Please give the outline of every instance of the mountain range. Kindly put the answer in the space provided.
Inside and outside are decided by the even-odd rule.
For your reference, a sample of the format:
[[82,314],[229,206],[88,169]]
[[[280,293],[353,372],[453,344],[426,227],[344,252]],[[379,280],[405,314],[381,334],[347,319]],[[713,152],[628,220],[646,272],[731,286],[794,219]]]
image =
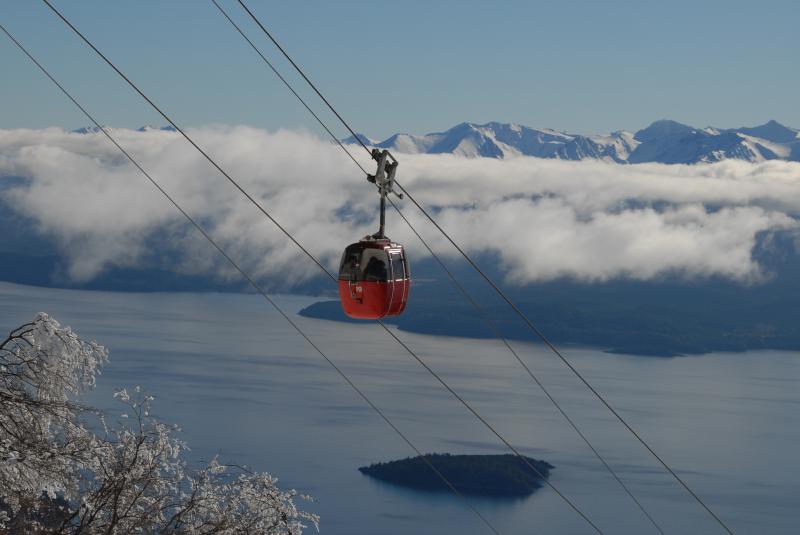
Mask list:
[[[94,134],[101,133],[103,128],[110,131],[114,130],[114,127],[103,125],[102,127],[94,126],[90,126],[82,127],[77,129],[71,130],[72,133],[83,134]],[[150,125],[146,125],[136,129],[137,132],[166,131],[164,132],[177,132],[177,129],[172,126],[163,126],[159,127]]]
[[[505,279],[505,268],[496,255],[487,252],[474,257],[490,277],[500,281],[518,305],[553,342],[603,348],[614,352],[646,355],[700,354],[705,352],[780,349],[800,352],[800,323],[797,319],[800,308],[800,251],[794,226],[775,232],[758,233],[750,256],[770,275],[759,284],[746,284],[717,277],[685,278],[678,274],[645,281],[625,278],[589,283],[563,278],[546,282],[517,285]],[[53,232],[45,233],[35,219],[20,211],[20,206],[7,191],[30,183],[27,177],[0,174],[0,281],[31,285],[111,291],[211,291],[234,292],[247,291],[247,284],[237,279],[218,278],[214,273],[186,274],[183,257],[172,232],[155,233],[135,267],[110,266],[90,281],[73,281],[66,275],[69,261]],[[388,319],[389,323],[409,332],[477,338],[494,336],[441,270],[441,266],[429,257],[413,259],[414,287],[410,304],[404,315]],[[468,264],[454,261],[449,267],[508,339],[530,340],[530,332],[473,272]],[[302,311],[304,316],[347,321],[328,278],[321,277],[296,285],[281,274],[258,282],[271,290],[328,297]]]
[[[548,129],[538,129],[511,123],[490,122],[485,124],[461,123],[443,132],[422,135],[408,134],[396,134],[383,141],[373,140],[359,133],[360,140],[370,146],[389,149],[401,153],[454,154],[469,157],[507,158],[521,156],[568,160],[596,159],[619,163],[638,163],[655,162],[669,164],[709,163],[729,159],[737,159],[752,162],[771,160],[800,161],[800,130],[785,126],[773,120],[759,126],[727,129],[711,127],[697,128],[669,120],[659,120],[636,132],[617,131],[607,135],[579,135]],[[358,143],[352,135],[342,141],[351,144]]]

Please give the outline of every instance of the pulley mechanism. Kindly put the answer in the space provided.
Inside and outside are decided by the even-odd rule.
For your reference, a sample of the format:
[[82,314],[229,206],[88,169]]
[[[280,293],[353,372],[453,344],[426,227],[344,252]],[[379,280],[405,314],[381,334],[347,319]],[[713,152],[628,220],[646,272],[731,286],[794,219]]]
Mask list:
[[379,191],[380,199],[380,222],[379,231],[375,234],[371,236],[376,239],[385,239],[385,199],[391,193],[402,199],[403,195],[394,191],[394,177],[398,166],[398,162],[388,150],[380,150],[374,147],[371,153],[372,157],[377,163],[377,167],[376,174],[367,174],[367,180],[376,185]]

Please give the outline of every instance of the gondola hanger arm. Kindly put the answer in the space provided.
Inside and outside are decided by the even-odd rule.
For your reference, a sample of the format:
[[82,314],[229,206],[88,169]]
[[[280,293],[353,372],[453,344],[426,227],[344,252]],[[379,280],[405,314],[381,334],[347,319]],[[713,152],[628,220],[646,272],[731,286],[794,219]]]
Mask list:
[[394,191],[394,179],[397,168],[399,164],[395,157],[387,149],[381,150],[374,147],[371,152],[372,158],[376,161],[377,165],[376,174],[367,174],[367,180],[372,183],[376,184],[382,197],[384,197],[391,193],[395,194],[398,198],[403,199],[403,194]]

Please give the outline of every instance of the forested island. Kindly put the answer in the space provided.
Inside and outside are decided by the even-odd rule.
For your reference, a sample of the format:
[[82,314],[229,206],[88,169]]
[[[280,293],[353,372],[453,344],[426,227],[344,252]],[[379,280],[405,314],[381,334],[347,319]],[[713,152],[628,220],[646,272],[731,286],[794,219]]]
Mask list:
[[526,461],[535,468],[538,474],[520,458],[512,454],[492,455],[473,455],[427,454],[401,460],[382,462],[359,468],[362,473],[379,480],[414,489],[435,492],[441,491],[450,492],[449,486],[429,467],[425,460],[429,461],[443,475],[463,494],[479,496],[504,497],[527,497],[545,484],[542,478],[547,478],[554,465],[525,456]]

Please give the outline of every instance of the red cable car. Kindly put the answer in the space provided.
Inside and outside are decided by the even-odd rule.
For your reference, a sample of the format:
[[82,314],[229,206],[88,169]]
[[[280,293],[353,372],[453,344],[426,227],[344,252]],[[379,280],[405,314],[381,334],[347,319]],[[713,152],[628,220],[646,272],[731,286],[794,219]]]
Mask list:
[[408,299],[410,284],[410,274],[407,259],[402,245],[393,242],[387,238],[376,238],[368,236],[358,242],[350,245],[343,252],[339,273],[339,294],[344,312],[350,317],[360,319],[377,319],[401,314],[404,310]]
[[368,175],[368,180],[376,184],[380,194],[380,226],[378,232],[348,246],[343,253],[340,265],[338,280],[340,300],[345,314],[352,318],[361,319],[378,319],[388,316],[398,316],[405,310],[408,299],[411,281],[408,260],[402,245],[392,242],[385,234],[385,199],[388,193],[393,193],[394,175],[398,164],[388,151],[373,149],[372,156],[378,163],[378,169],[375,175]]

